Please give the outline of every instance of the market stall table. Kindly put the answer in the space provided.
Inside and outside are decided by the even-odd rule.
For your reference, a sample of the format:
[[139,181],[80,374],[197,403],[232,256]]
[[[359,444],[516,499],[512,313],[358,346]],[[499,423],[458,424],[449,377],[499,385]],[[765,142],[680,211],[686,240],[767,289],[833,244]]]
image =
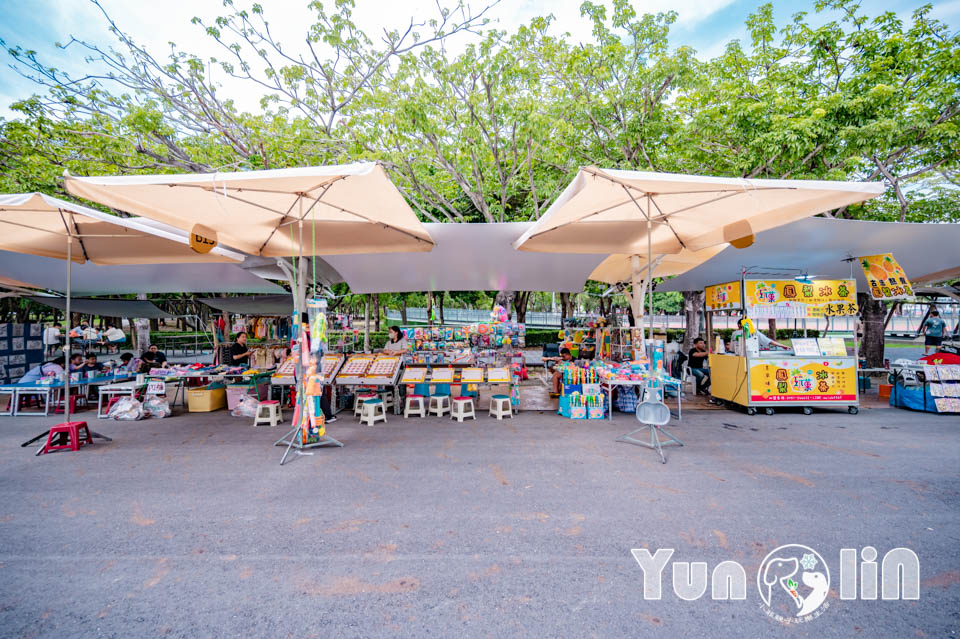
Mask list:
[[[1,414],[16,416],[49,416],[50,404],[57,405],[61,399],[61,394],[65,386],[65,382],[57,380],[50,382],[36,382],[11,384],[0,387],[0,394],[11,394],[11,405],[9,410]],[[125,373],[120,374],[102,375],[92,378],[75,379],[70,386],[78,389],[78,395],[86,396],[90,386],[98,387],[120,381],[132,379],[132,375]],[[42,396],[44,411],[20,411],[20,399],[26,396]]]

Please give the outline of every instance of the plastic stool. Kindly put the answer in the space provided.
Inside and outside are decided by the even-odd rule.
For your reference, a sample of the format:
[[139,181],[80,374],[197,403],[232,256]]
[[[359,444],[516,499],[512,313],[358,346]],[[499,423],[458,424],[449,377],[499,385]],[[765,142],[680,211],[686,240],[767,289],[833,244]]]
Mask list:
[[360,416],[362,413],[362,406],[365,401],[370,400],[377,399],[376,395],[372,393],[358,393],[355,395],[354,408],[354,416]]
[[[86,408],[87,403],[86,398],[80,395],[71,394],[68,399],[71,413],[78,412],[78,403],[83,403]],[[54,414],[60,414],[65,412],[63,400],[57,402],[54,412]],[[70,421],[65,423],[71,423]]]
[[374,426],[378,421],[382,421],[386,423],[387,420],[383,401],[379,399],[370,399],[363,402],[360,422],[364,423],[368,426]]
[[[453,407],[451,413],[451,418],[456,420],[461,423],[466,417],[470,417],[476,419],[474,408],[473,398],[464,396],[458,396],[453,399]],[[469,406],[469,412],[467,409]]]
[[[265,423],[272,427],[277,426],[279,422],[283,420],[282,410],[280,406],[280,402],[276,400],[266,400],[259,403],[257,409],[253,425],[255,427]],[[262,414],[266,408],[266,415]]]
[[[426,409],[423,396],[419,395],[407,395],[406,397],[404,411],[404,418],[408,418],[410,414],[414,414],[420,417],[426,417]],[[412,405],[416,402],[416,406]]]
[[499,422],[504,417],[509,417],[512,419],[513,416],[510,396],[497,394],[490,397],[489,416],[495,416]]
[[[89,428],[86,422],[78,421],[60,423],[52,427],[49,432],[47,442],[41,450],[39,454],[45,454],[56,450],[67,449],[78,451],[81,446],[94,443]],[[63,438],[67,438],[67,443],[63,443]]]
[[435,395],[430,397],[429,403],[428,414],[435,415],[441,417],[443,416],[451,410],[450,397],[449,395]]

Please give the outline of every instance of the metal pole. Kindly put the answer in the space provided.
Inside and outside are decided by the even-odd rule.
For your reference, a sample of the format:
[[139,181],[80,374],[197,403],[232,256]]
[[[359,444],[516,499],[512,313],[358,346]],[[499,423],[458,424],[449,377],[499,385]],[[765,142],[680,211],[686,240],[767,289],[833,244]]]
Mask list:
[[72,237],[68,229],[67,246],[67,274],[66,297],[66,306],[67,326],[64,351],[65,353],[65,382],[64,388],[65,394],[64,398],[65,422],[69,422],[71,418],[70,405],[70,365],[71,355],[70,348],[71,314],[71,306],[70,302],[71,298],[72,262]]

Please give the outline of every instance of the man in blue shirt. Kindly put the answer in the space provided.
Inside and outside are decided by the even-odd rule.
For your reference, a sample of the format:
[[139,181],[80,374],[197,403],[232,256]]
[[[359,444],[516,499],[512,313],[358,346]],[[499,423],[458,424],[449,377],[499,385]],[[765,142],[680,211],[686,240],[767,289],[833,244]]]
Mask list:
[[935,309],[930,311],[930,315],[921,328],[920,333],[925,333],[925,355],[929,353],[931,345],[937,351],[942,342],[944,331],[946,325],[943,319],[939,317],[939,311]]

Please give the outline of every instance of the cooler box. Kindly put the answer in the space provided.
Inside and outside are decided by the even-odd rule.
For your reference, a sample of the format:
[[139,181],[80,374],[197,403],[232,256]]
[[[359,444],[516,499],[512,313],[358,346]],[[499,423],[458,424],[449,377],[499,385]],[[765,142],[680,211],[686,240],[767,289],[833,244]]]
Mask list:
[[188,408],[189,412],[209,412],[221,409],[227,407],[227,391],[224,387],[216,388],[201,387],[188,389],[187,394]]

